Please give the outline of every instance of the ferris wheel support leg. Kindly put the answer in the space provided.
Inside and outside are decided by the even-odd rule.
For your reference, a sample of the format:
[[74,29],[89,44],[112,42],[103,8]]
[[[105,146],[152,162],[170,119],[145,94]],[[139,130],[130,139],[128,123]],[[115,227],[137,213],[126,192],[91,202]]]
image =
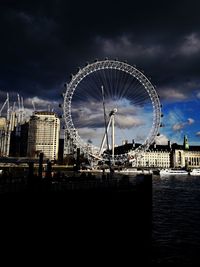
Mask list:
[[115,129],[114,131],[115,122],[114,115],[112,115],[112,161],[114,166],[114,155],[115,141]]
[[100,156],[102,154],[104,145],[105,145],[106,138],[106,134],[108,133],[110,127],[111,121],[111,117],[110,117],[107,127],[107,128],[104,134],[101,144],[99,152]]

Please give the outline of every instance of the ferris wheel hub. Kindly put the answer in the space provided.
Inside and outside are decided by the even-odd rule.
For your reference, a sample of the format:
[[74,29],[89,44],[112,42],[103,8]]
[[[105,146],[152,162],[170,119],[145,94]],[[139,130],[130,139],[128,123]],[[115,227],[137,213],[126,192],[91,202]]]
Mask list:
[[111,111],[109,115],[110,116],[115,115],[117,112],[117,108],[115,108],[112,110]]

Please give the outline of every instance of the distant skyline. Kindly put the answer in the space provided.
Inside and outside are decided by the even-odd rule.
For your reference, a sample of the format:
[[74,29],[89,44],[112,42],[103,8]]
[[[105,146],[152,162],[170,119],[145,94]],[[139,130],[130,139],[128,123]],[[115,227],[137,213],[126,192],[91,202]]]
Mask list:
[[98,3],[85,1],[80,2],[59,0],[51,1],[34,1],[0,0],[0,32],[1,36],[0,49],[0,107],[5,100],[8,91],[14,99],[17,93],[24,97],[24,105],[30,113],[33,99],[37,109],[47,109],[49,105],[57,112],[61,113],[57,105],[63,102],[61,95],[64,83],[69,82],[71,73],[76,73],[78,67],[83,67],[87,61],[92,63],[97,57],[100,61],[106,57],[113,59],[126,60],[129,64],[136,65],[138,69],[143,70],[145,75],[150,78],[160,96],[160,100],[163,106],[163,122],[165,126],[161,130],[160,142],[165,142],[169,139],[173,142],[182,143],[184,134],[188,135],[190,144],[200,145],[200,117],[199,113],[200,103],[200,18],[199,14],[200,6],[199,1],[169,1],[165,2],[157,1],[125,1],[118,3],[109,3],[109,1],[102,1]]

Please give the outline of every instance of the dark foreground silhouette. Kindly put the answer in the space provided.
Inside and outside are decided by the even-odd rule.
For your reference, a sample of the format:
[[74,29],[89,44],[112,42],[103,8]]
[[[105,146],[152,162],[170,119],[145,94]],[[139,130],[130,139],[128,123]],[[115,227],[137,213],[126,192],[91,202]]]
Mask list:
[[109,264],[120,264],[128,262],[132,264],[137,263],[146,264],[150,263],[151,235],[151,203],[152,205],[151,177],[147,177],[142,182],[130,187],[126,184],[122,184],[122,186],[117,188],[102,188],[71,190],[66,190],[66,192],[56,192],[49,190],[26,190],[22,192],[10,193],[1,194],[1,230],[3,234],[3,240],[4,246],[11,255],[17,254],[16,259],[24,259],[24,255],[30,255],[28,264],[34,259],[42,257],[50,260],[54,258],[58,261],[61,259],[66,263],[72,262],[82,264],[92,263],[95,267],[98,263]]

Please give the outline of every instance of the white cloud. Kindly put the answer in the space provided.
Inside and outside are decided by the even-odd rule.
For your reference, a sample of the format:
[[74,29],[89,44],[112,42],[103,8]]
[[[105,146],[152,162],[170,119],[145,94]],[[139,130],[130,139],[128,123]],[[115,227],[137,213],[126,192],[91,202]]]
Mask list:
[[33,116],[33,110],[28,108],[26,108],[24,109],[26,116],[26,118],[29,118],[32,114]]
[[200,90],[198,93],[197,88],[200,88],[200,82],[198,81],[192,80],[194,81],[188,81],[177,84],[179,83],[173,84],[170,86],[166,86],[158,88],[160,97],[165,100],[172,102],[178,101],[191,100],[191,93],[195,91],[197,91],[196,92],[196,97],[200,99]]
[[159,45],[145,45],[131,40],[133,39],[129,36],[121,35],[123,36],[118,36],[115,40],[107,38],[99,37],[96,38],[96,42],[100,45],[104,53],[109,55],[116,56],[123,56],[131,58],[142,56],[143,57],[154,57],[161,53],[163,48]]
[[[146,138],[152,126],[153,114],[147,106],[141,107],[142,106],[133,105],[128,101],[122,101],[117,103],[113,101],[108,101],[107,99],[106,105],[107,123],[109,119],[108,115],[111,110],[115,107],[117,107],[117,111],[115,117],[115,141],[116,145],[121,145],[122,140],[129,140],[135,139],[136,143],[137,141],[143,142]],[[101,141],[105,132],[105,129],[102,103],[98,101],[91,101],[86,99],[85,101],[79,101],[72,103],[72,118],[75,128],[77,129],[80,136],[86,143],[90,139],[93,145],[100,146]],[[111,135],[111,127],[109,130],[109,139]]]
[[200,52],[200,40],[199,36],[195,33],[191,33],[191,34],[185,37],[184,41],[181,46],[180,49],[180,53],[184,55],[189,56],[196,54]]
[[32,98],[29,98],[25,99],[24,104],[25,105],[30,106],[28,107],[33,107],[33,102],[35,105],[36,110],[40,109],[44,109],[48,110],[49,106],[51,108],[54,106],[58,106],[58,102],[56,101],[45,100],[36,96]]
[[198,92],[196,96],[198,96],[196,97],[200,99],[200,92]]
[[124,115],[117,115],[115,121],[116,119],[116,124],[122,129],[129,129],[133,127],[137,127],[145,124],[144,123],[141,119],[138,119],[140,118]]
[[200,131],[198,131],[197,133],[196,131],[196,136],[200,137]]
[[190,125],[194,123],[196,121],[194,119],[190,118],[188,118],[187,121],[188,125]]
[[186,127],[186,126],[191,125],[195,122],[195,120],[191,118],[188,118],[186,122],[182,122],[174,124],[172,127],[173,130],[175,131],[179,131]]
[[[72,116],[75,126],[79,128],[84,127],[88,127],[99,128],[104,127],[104,123],[103,108],[102,103],[98,102],[91,101],[86,101],[84,102],[74,103],[72,110]],[[123,129],[131,129],[129,128],[140,126],[144,124],[144,122],[141,118],[144,112],[143,108],[131,105],[128,103],[116,103],[112,101],[107,101],[106,106],[107,122],[109,119],[108,115],[113,108],[117,106],[117,110],[115,118],[116,122],[116,127]]]
[[16,13],[16,16],[20,18],[24,23],[29,23],[27,24],[32,23],[33,23],[34,19],[34,17],[29,14],[22,12],[18,12],[20,13]]
[[143,143],[146,138],[146,135],[139,133],[141,134],[137,134],[134,140],[135,140],[136,144],[138,142],[139,143]]
[[173,125],[172,128],[174,131],[179,131],[185,127],[185,123],[177,123]]
[[155,140],[156,144],[161,145],[167,145],[168,144],[168,140],[170,140],[163,134],[159,135],[161,136],[156,136]]
[[[57,102],[54,101],[52,102],[40,99],[38,97],[35,97],[31,98],[23,99],[24,108],[25,114],[26,119],[27,119],[32,115],[33,109],[32,100],[34,100],[34,102],[36,105],[36,109],[40,109],[42,110],[46,109],[47,111],[47,107],[48,105],[52,106],[52,103],[54,106],[55,102],[58,106]],[[15,111],[18,110],[19,106],[18,105],[18,94],[15,92],[9,92],[9,101],[10,107],[14,108]],[[1,100],[5,101],[7,97],[5,92],[0,91],[0,107],[3,105],[3,101],[1,104]],[[6,116],[7,105],[6,105],[2,112],[3,115]],[[22,98],[24,98],[20,95],[19,94],[20,100],[20,106],[22,103]]]
[[181,101],[187,99],[187,95],[182,92],[179,91],[179,90],[172,88],[161,88],[159,91],[160,97],[171,101]]
[[101,129],[99,130],[86,127],[84,127],[79,129],[78,128],[78,132],[82,139],[83,138],[85,140],[103,137],[104,129]]
[[95,128],[83,127],[78,129],[78,134],[82,140],[86,143],[91,144],[97,148],[100,147],[103,137],[105,133],[105,129],[103,128]]

